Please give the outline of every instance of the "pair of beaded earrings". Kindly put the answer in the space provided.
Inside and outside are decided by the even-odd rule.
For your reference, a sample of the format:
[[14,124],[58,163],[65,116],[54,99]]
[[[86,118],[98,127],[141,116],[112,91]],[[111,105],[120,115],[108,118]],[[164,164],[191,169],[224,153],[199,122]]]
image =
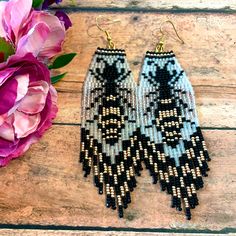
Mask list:
[[[164,34],[161,28],[162,37],[154,52],[148,51],[145,56],[138,86],[135,82],[127,62],[125,51],[121,49],[116,49],[108,31],[101,28],[97,17],[97,27],[106,34],[108,43],[107,48],[98,48],[92,60],[87,77],[84,83],[82,109],[81,146],[80,160],[83,164],[83,168],[86,177],[92,171],[94,175],[94,181],[101,195],[105,191],[106,199],[106,207],[114,209],[118,209],[119,217],[123,217],[123,211],[131,201],[131,193],[137,184],[135,175],[139,176],[143,163],[150,172],[154,185],[159,181],[161,189],[172,196],[172,207],[180,211],[184,209],[187,219],[191,219],[191,210],[198,204],[197,190],[203,187],[203,176],[207,176],[209,157],[198,121],[195,105],[193,89],[185,73],[180,66],[173,52],[164,52]],[[162,23],[170,23],[173,27],[178,38],[182,41],[177,32],[173,23],[169,20]]]

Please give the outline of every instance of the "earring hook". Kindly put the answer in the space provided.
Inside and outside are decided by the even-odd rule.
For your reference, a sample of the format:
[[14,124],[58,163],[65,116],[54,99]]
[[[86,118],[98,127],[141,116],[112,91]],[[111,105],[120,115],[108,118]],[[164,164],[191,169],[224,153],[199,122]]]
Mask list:
[[96,25],[100,31],[104,32],[106,35],[107,43],[107,47],[110,49],[115,49],[115,45],[113,41],[112,40],[110,33],[107,29],[105,29],[102,27],[101,26],[99,22],[99,19],[103,18],[107,20],[108,21],[107,24],[113,24],[121,21],[118,19],[114,19],[114,20],[108,17],[105,17],[101,15],[100,14],[97,18],[96,16]]
[[160,26],[160,28],[161,38],[156,47],[155,51],[158,52],[163,52],[164,50],[164,45],[165,41],[164,43],[165,33],[163,31],[163,25],[166,23],[170,23],[172,26],[174,30],[176,35],[183,45],[184,43],[184,42],[182,38],[180,37],[174,24],[171,20],[167,20],[163,22],[162,22]]

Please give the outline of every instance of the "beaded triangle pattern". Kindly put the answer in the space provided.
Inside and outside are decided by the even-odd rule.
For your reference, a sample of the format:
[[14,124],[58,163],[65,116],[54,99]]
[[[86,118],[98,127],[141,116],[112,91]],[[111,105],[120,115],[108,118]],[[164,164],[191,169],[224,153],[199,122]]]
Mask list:
[[119,216],[123,218],[123,210],[131,201],[130,193],[136,185],[135,175],[142,169],[139,155],[137,138],[136,109],[136,94],[137,87],[134,81],[126,59],[126,55],[124,50],[105,49],[98,48],[92,60],[88,74],[84,84],[83,95],[81,138],[81,151],[80,160],[83,164],[83,168],[86,177],[92,170],[94,173],[94,181],[101,195],[105,189],[106,199],[106,206],[114,209],[118,208]]
[[199,124],[195,107],[194,94],[192,87],[185,73],[181,68],[173,52],[163,53],[147,52],[144,61],[138,91],[138,109],[141,137],[141,155],[153,178],[154,185],[159,180],[162,190],[167,192],[172,195],[172,207],[181,210],[183,205],[187,219],[191,219],[191,209],[198,205],[197,190],[203,187],[203,183],[202,176],[207,176],[208,166],[207,161],[211,161],[210,160]]

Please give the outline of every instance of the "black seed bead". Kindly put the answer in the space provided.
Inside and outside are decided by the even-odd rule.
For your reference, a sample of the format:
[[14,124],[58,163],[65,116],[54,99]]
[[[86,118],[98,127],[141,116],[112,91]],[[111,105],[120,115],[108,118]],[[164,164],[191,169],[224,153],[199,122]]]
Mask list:
[[161,191],[165,191],[166,189],[166,184],[164,180],[160,180]]
[[116,205],[115,198],[111,197],[111,207],[114,211],[116,209]]
[[195,208],[195,202],[193,197],[189,197],[189,200],[190,208],[193,209]]
[[94,175],[94,183],[96,187],[99,187],[99,179],[97,175]]
[[111,195],[107,195],[106,198],[106,207],[109,208],[111,207]]
[[199,204],[198,198],[196,194],[192,194],[192,195],[194,202],[195,206]]
[[123,206],[118,206],[119,217],[122,218],[123,218]]
[[191,218],[191,213],[190,208],[186,208],[185,211],[186,216],[187,220],[190,220]]
[[122,200],[124,209],[126,209],[128,207],[126,197],[122,197]]
[[98,192],[100,193],[98,194],[103,194],[103,182],[102,184],[100,181],[99,185],[98,189],[99,188]]
[[172,196],[172,203],[171,207],[174,208],[177,206],[177,197],[176,196]]
[[157,184],[158,180],[158,175],[155,173],[152,174],[153,180],[153,184]]
[[130,180],[127,181],[130,192],[134,191],[133,190],[133,182]]
[[131,199],[130,192],[126,192],[126,200],[127,204],[131,203]]

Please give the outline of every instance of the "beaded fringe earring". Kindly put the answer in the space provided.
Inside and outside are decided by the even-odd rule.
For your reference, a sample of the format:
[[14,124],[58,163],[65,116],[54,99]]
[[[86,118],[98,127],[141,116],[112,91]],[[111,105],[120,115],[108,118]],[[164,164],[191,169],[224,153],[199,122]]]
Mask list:
[[[195,105],[193,89],[185,73],[180,66],[173,52],[163,52],[163,41],[163,37],[157,47],[155,52],[147,52],[145,58],[140,78],[140,82],[138,90],[138,99],[140,119],[140,127],[142,139],[142,148],[141,146],[142,157],[146,166],[150,171],[154,185],[159,180],[162,190],[172,195],[172,207],[181,211],[183,204],[187,219],[191,219],[191,214],[190,209],[194,209],[198,202],[196,191],[203,187],[203,183],[202,176],[207,176],[208,166],[207,161],[210,161],[201,130],[199,126]],[[172,24],[179,39],[183,42],[171,21],[166,21]],[[161,29],[162,36],[164,35]]]
[[137,146],[136,135],[137,126],[136,123],[136,93],[137,87],[130,70],[126,58],[125,50],[115,49],[108,31],[104,30],[99,26],[97,17],[97,27],[106,34],[108,43],[108,48],[98,48],[92,60],[88,74],[84,84],[83,93],[82,121],[81,134],[81,151],[80,160],[83,164],[83,168],[85,176],[90,175],[91,169],[94,174],[94,181],[101,195],[105,189],[106,199],[106,206],[114,209],[118,208],[119,216],[123,218],[123,210],[131,201],[130,193],[136,185],[135,174],[139,174],[139,170],[142,169]]

